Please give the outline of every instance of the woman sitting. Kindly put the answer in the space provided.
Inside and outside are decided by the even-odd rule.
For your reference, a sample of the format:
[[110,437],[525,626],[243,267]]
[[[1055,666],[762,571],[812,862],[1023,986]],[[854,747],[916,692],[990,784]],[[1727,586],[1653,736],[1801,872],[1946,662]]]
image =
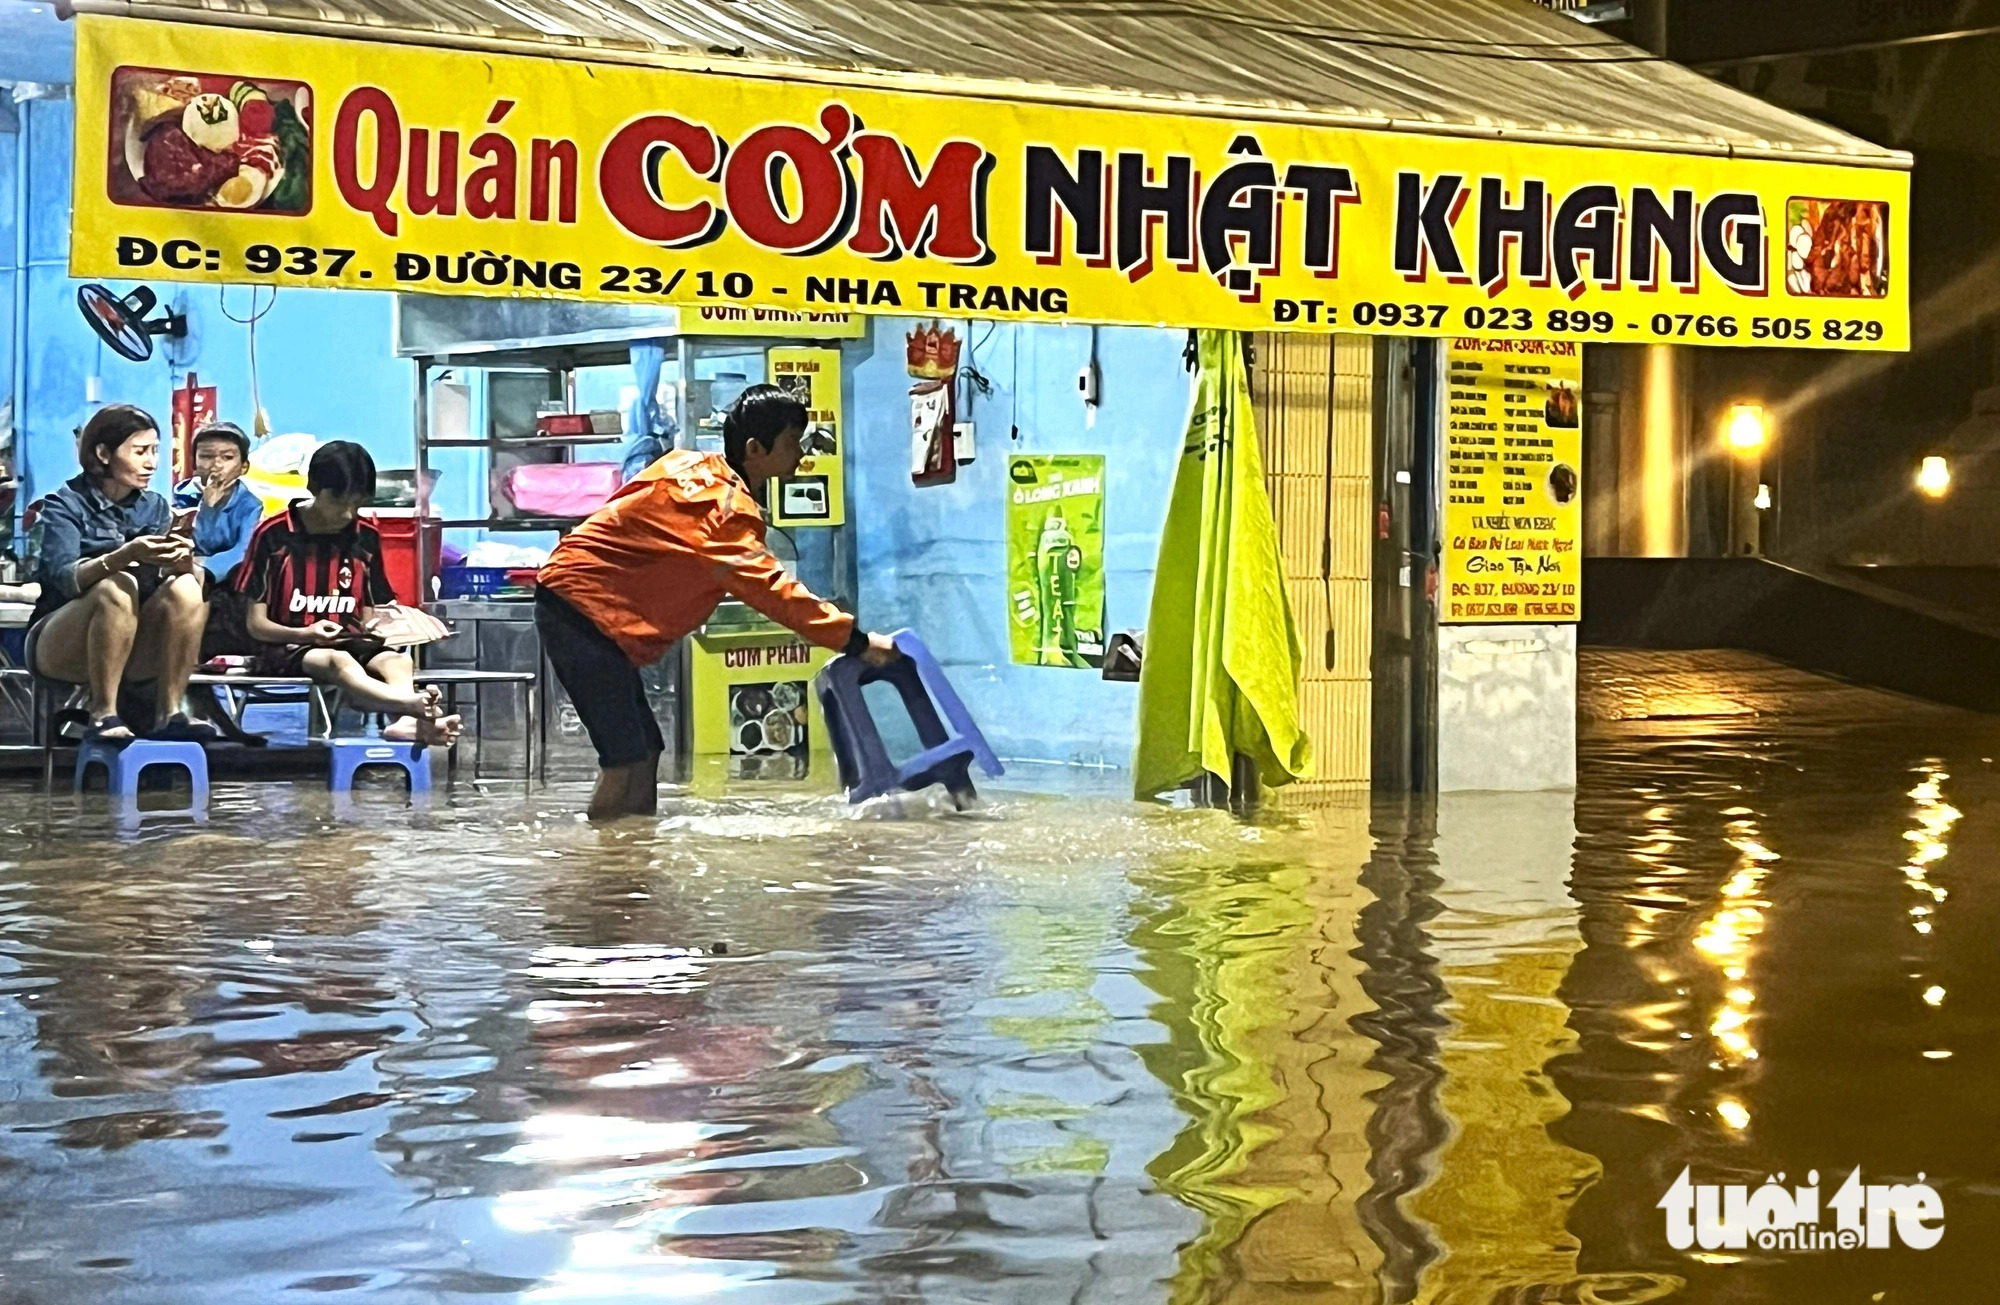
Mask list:
[[27,638],[27,665],[44,678],[87,687],[89,719],[85,737],[127,743],[135,736],[117,713],[122,684],[155,682],[157,711],[167,717],[150,737],[213,740],[213,727],[188,720],[184,700],[207,618],[202,579],[195,569],[192,541],[174,534],[167,499],[148,488],[158,466],[159,438],[155,421],[135,405],[115,404],[97,410],[80,433],[78,451],[82,472],[42,500],[37,523],[41,534],[38,575],[42,591]]

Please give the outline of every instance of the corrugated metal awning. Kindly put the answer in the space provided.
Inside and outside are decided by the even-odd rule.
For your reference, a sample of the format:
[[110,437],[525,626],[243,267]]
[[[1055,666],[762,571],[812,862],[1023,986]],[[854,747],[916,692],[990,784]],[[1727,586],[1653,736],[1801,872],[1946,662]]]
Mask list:
[[1819,161],[1907,169],[1911,158],[1767,104],[1522,0],[73,0],[72,11],[431,45],[709,70],[740,75],[1214,115],[1319,122],[1355,128],[1533,140],[1679,153]]

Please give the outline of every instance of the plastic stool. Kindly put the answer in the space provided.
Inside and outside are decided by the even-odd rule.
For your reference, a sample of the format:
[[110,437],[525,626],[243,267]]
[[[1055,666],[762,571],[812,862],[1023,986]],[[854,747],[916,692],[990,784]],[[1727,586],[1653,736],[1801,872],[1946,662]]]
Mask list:
[[[109,792],[116,798],[123,799],[129,823],[136,823],[140,815],[192,816],[198,821],[206,819],[209,794],[208,770],[205,751],[200,744],[190,741],[169,741],[138,739],[120,743],[88,738],[78,745],[72,790],[81,793],[88,768],[95,764],[105,767]],[[162,765],[182,766],[190,775],[192,805],[185,809],[139,812],[136,805],[140,776],[145,769]]]
[[336,793],[351,793],[355,774],[362,766],[383,765],[400,767],[408,777],[412,795],[429,793],[432,787],[430,757],[424,744],[372,738],[338,738],[328,741],[331,752],[330,787]]
[[[904,629],[891,637],[903,657],[885,667],[872,667],[858,657],[839,655],[825,666],[815,684],[837,762],[839,775],[851,804],[897,789],[912,791],[943,783],[961,808],[977,795],[968,774],[974,760],[988,776],[1001,776],[1003,769],[929,650],[913,632]],[[865,685],[883,680],[896,687],[924,748],[900,767],[890,759],[862,693]]]

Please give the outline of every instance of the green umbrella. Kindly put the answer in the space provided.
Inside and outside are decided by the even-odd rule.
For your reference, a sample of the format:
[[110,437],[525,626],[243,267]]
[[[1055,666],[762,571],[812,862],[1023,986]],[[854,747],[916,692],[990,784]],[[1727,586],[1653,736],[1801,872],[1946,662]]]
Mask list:
[[1240,337],[1234,332],[1200,331],[1194,400],[1161,543],[1142,662],[1138,730],[1134,761],[1136,795],[1144,798],[1178,787],[1205,772],[1229,780],[1234,755],[1250,757],[1264,786],[1286,785],[1310,773],[1311,746],[1299,723],[1297,702],[1301,649],[1283,578],[1275,524],[1266,491]]

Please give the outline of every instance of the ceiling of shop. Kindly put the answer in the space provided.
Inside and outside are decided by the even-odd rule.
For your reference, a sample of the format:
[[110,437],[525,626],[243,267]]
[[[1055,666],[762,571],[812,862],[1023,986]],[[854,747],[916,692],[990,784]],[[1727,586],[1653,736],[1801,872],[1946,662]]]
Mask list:
[[555,45],[601,60],[700,64],[750,75],[823,75],[935,89],[938,77],[980,94],[1301,117],[1365,127],[1565,140],[1659,150],[1763,156],[1833,155],[1845,162],[1907,167],[1907,157],[1759,101],[1521,0],[250,0],[75,0],[75,10],[491,49]]

